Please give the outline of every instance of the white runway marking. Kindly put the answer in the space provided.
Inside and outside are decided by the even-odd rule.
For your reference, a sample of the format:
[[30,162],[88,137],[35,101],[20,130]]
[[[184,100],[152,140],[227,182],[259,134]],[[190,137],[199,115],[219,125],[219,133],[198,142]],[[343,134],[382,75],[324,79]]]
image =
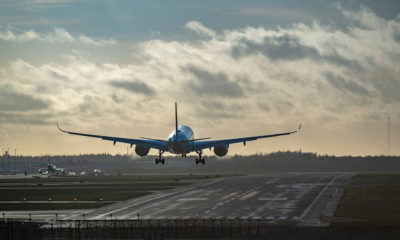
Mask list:
[[[103,214],[101,214],[91,219],[95,219],[93,220],[99,219],[105,216],[107,216],[116,212],[118,212],[129,208],[135,206],[143,204],[147,202],[156,200],[157,199],[163,198],[168,196],[186,191],[188,191],[190,189],[188,189],[183,189],[179,191],[175,191],[167,194],[163,194],[157,197],[151,199],[147,199],[147,197],[145,200],[137,202],[133,204],[120,208],[113,210]],[[193,186],[190,190],[193,189],[195,188]]]
[[319,199],[321,197],[331,184],[333,184],[333,183],[338,176],[334,176],[336,177],[333,177],[331,181],[327,184],[325,186],[321,191],[313,200],[303,212],[300,216],[300,219],[303,219],[311,209],[313,206]]
[[220,199],[223,200],[224,200],[232,197],[238,194],[238,192],[233,192],[229,194],[224,196],[224,197]]
[[259,191],[256,191],[249,193],[241,197],[240,200],[245,200],[257,194],[258,192]]
[[209,199],[207,198],[181,198],[176,201],[204,201]]
[[264,201],[286,201],[287,199],[286,197],[280,198],[282,197],[262,197],[257,200]]

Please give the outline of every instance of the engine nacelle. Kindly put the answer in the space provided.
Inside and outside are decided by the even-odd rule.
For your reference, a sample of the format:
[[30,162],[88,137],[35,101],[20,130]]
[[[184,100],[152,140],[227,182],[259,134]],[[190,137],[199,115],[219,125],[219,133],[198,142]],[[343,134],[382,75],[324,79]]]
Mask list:
[[150,148],[149,147],[139,146],[141,145],[136,145],[135,150],[136,154],[143,157],[144,156],[146,156],[149,152]]
[[229,145],[220,145],[222,146],[218,146],[214,147],[214,152],[217,156],[221,157],[226,155],[228,151]]

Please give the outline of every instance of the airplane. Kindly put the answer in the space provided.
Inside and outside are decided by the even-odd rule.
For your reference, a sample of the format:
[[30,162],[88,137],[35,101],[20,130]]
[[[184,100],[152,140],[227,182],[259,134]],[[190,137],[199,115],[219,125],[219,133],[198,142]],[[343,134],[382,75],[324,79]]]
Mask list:
[[94,169],[94,170],[93,172],[95,176],[103,175],[103,173],[101,169]]
[[49,174],[50,175],[66,175],[66,173],[64,169],[62,168],[57,168],[56,165],[50,163],[50,160],[48,156],[48,158],[47,171],[44,171],[41,169],[38,170],[39,173],[45,175]]
[[240,138],[225,139],[219,140],[208,140],[211,138],[199,138],[195,139],[193,130],[189,126],[183,125],[178,125],[177,103],[175,101],[175,130],[171,132],[167,140],[157,139],[144,137],[140,137],[140,139],[125,138],[97,135],[67,131],[60,128],[58,122],[57,125],[58,129],[63,132],[68,134],[84,136],[88,137],[99,138],[103,140],[112,141],[114,145],[118,142],[130,144],[131,148],[134,144],[136,154],[143,157],[147,155],[151,148],[159,150],[158,156],[155,160],[156,164],[160,163],[165,164],[165,159],[161,157],[163,153],[168,152],[174,154],[179,154],[184,157],[191,152],[196,152],[199,156],[194,163],[198,164],[200,163],[205,164],[205,160],[202,156],[203,150],[213,148],[214,152],[217,156],[222,157],[227,154],[230,144],[239,143],[246,145],[246,142],[256,140],[262,138],[276,137],[296,133],[301,129],[301,123],[297,129],[293,131],[274,134],[263,135]]

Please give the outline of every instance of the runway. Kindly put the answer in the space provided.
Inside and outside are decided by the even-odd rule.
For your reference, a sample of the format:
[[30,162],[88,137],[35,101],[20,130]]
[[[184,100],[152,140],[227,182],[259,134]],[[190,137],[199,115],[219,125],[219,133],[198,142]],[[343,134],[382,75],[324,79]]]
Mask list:
[[[59,212],[58,219],[91,219],[95,220],[110,219],[196,219],[260,219],[275,222],[291,221],[299,225],[316,226],[322,226],[330,224],[323,220],[333,215],[344,189],[345,184],[352,174],[346,173],[286,173],[284,174],[240,176],[220,178],[198,183],[184,187],[164,191],[160,191],[150,195],[117,203],[93,210],[79,210]],[[54,214],[39,211],[32,214],[32,218],[49,220],[54,219]],[[12,211],[8,212],[8,216],[13,215]],[[13,216],[19,215],[15,211]]]

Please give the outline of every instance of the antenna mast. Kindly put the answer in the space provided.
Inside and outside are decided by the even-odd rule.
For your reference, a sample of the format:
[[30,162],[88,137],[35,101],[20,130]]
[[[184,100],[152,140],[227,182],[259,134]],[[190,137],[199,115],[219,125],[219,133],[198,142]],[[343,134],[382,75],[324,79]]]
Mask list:
[[390,113],[388,116],[388,149],[389,157],[391,155],[390,140]]

